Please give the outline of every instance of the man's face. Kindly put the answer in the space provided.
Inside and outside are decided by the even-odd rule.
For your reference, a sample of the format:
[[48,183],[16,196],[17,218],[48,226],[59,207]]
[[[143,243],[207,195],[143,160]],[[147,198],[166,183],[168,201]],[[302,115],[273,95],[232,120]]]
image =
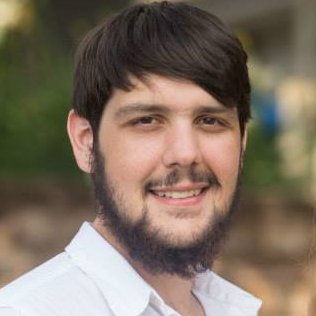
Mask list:
[[[171,249],[188,249],[206,236],[210,237],[215,224],[223,220],[230,210],[237,184],[243,147],[241,139],[237,112],[235,108],[225,107],[205,91],[193,83],[171,79],[149,74],[145,82],[132,77],[134,86],[131,91],[115,90],[104,111],[100,126],[95,171],[102,174],[97,175],[102,181],[95,181],[96,190],[111,199],[111,203],[99,201],[105,218],[107,217],[107,208],[113,209],[113,203],[118,217],[124,220],[125,226],[136,227],[141,221],[148,237]],[[122,236],[116,236],[123,243]]]

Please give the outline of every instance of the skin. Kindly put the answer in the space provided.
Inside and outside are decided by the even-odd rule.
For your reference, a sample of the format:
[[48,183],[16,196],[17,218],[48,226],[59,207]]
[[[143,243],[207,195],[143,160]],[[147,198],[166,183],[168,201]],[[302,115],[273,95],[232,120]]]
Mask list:
[[[130,221],[137,221],[146,209],[152,230],[159,230],[159,237],[169,243],[179,246],[186,246],[204,231],[208,222],[220,212],[227,211],[235,187],[241,160],[246,146],[247,132],[241,140],[237,109],[225,107],[209,94],[191,82],[166,78],[149,74],[144,82],[131,77],[134,87],[130,92],[116,89],[106,105],[100,124],[99,137],[99,148],[105,159],[105,171],[115,193],[114,198],[122,204],[121,212],[128,210],[127,215]],[[143,269],[140,264],[130,259],[125,248],[119,244],[103,224],[100,218],[96,218],[93,224],[96,230],[124,256],[145,280],[155,288],[168,304],[183,315],[204,315],[203,309],[191,293],[192,281],[175,276],[161,275],[152,275]],[[68,120],[68,131],[78,166],[85,172],[91,173],[91,162],[90,155],[93,142],[93,134],[88,121],[71,111]],[[175,191],[179,192],[195,189],[204,188],[203,192],[195,197],[177,199],[161,197],[144,190],[146,182],[157,179],[164,179],[175,168],[179,169],[181,176],[179,181],[171,187],[159,186],[151,188],[157,192]],[[220,182],[220,189],[212,189],[205,182],[191,183],[188,177],[188,169],[194,167],[199,172],[212,171]]]

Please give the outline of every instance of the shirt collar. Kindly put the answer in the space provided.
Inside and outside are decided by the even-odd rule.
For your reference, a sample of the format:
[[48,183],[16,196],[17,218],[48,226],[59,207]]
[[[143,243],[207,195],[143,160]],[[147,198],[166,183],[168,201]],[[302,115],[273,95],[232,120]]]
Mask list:
[[241,315],[246,316],[256,316],[263,302],[240,288],[217,275],[211,271],[207,271],[198,275],[195,280],[193,288],[193,291],[204,306],[206,305],[210,306],[211,311],[213,306],[213,311],[219,309],[221,315],[229,316],[232,315],[237,316]]
[[151,295],[157,295],[153,289],[149,286],[131,266],[124,257],[117,252],[106,240],[97,233],[90,223],[84,222],[79,231],[65,250],[71,258],[98,286],[115,315],[120,316],[124,316],[129,315],[133,316],[140,315],[147,306]]
[[[65,249],[72,260],[96,283],[112,310],[116,316],[138,316],[145,310],[150,301],[154,301],[161,306],[165,304],[159,295],[132,267],[124,257],[120,254],[102,237],[97,232],[88,222],[85,222],[71,242]],[[241,315],[249,316],[256,315],[261,305],[261,301],[210,271],[198,275],[194,281],[193,291],[200,300],[207,312],[208,308],[214,311],[217,307],[221,311],[221,315],[230,316],[232,315],[237,316],[239,311]]]

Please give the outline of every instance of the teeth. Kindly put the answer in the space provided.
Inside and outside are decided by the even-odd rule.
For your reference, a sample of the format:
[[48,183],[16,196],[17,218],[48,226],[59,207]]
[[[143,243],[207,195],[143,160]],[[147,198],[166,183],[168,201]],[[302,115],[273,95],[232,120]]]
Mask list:
[[196,196],[201,193],[202,189],[194,189],[196,190],[182,191],[173,191],[161,192],[159,191],[154,193],[157,195],[161,197],[164,197],[178,199],[188,198],[191,197]]

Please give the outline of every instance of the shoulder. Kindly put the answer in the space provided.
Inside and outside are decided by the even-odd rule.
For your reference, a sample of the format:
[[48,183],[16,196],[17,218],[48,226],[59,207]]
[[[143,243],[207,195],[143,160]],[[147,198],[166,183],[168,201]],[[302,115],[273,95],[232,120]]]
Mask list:
[[51,282],[60,276],[66,273],[71,269],[71,265],[70,261],[65,253],[62,253],[51,259],[43,264],[20,277],[4,287],[0,291],[0,307],[6,304],[11,304],[22,299],[26,296],[28,296],[30,292],[34,291],[44,285]]
[[88,310],[93,310],[92,306],[96,306],[104,312],[107,306],[99,290],[90,277],[85,274],[77,265],[73,263],[67,253],[62,253],[19,278],[3,288],[0,292],[0,308],[1,316],[28,316],[73,315],[89,315]]
[[20,314],[16,309],[9,307],[0,307],[0,315],[3,316],[24,316]]

